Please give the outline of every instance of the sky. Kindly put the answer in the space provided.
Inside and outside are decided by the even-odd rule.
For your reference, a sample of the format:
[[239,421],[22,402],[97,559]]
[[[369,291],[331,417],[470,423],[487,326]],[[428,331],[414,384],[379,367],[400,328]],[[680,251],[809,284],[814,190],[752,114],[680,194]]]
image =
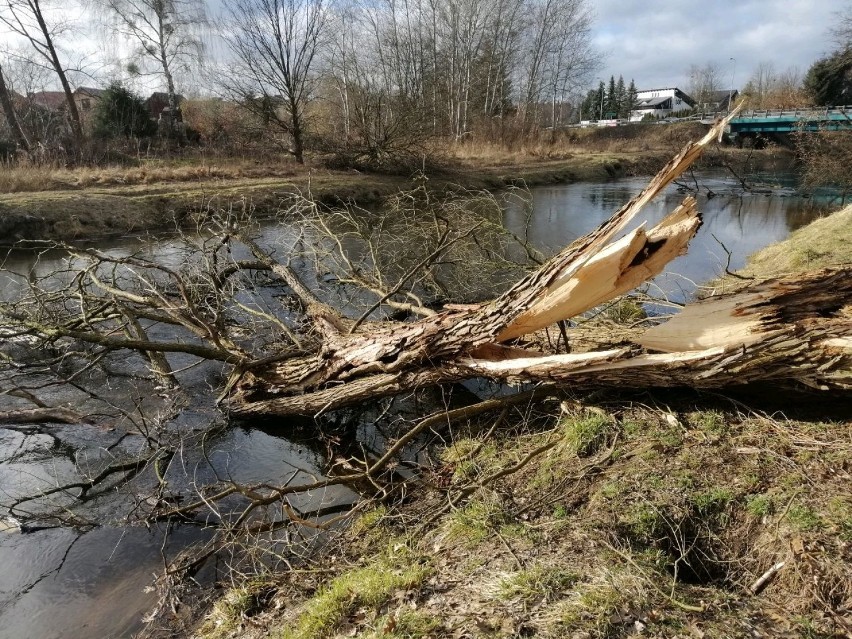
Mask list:
[[[639,90],[676,86],[689,91],[689,70],[692,65],[703,66],[711,62],[718,68],[723,87],[741,89],[761,62],[772,62],[777,74],[796,66],[802,77],[814,61],[830,52],[835,47],[828,32],[840,10],[852,9],[852,0],[586,0],[595,15],[592,27],[593,45],[603,55],[601,69],[593,76],[588,88],[596,87],[599,79],[622,75],[628,84],[632,78]],[[100,84],[117,68],[104,61],[117,61],[116,53],[123,48],[120,42],[107,42],[82,30],[70,36],[74,46],[67,47],[93,75],[74,78],[77,84]],[[47,4],[59,12],[67,11],[70,4],[82,3],[71,12],[79,16],[91,12],[90,4],[84,0],[53,0]],[[0,33],[0,45],[8,38],[8,34]],[[207,0],[214,7],[224,0]],[[200,85],[189,90],[204,91]],[[159,79],[151,78],[150,82],[158,84]]]
[[828,33],[839,12],[852,5],[849,0],[589,0],[594,12],[593,43],[604,56],[603,66],[596,77],[608,81],[609,77],[623,75],[627,84],[633,78],[638,90],[676,86],[688,91],[689,66],[714,63],[720,70],[725,90],[729,88],[733,77],[733,88],[741,89],[759,63],[772,61],[776,72],[782,72],[794,65],[803,75],[813,62],[835,48]]

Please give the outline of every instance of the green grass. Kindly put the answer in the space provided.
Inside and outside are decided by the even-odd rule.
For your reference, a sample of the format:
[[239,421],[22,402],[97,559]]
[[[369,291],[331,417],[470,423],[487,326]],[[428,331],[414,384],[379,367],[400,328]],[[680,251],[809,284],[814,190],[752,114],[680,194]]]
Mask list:
[[802,531],[812,531],[821,528],[824,524],[823,520],[816,511],[806,506],[797,504],[792,506],[787,513],[786,518],[794,527]]
[[771,515],[774,511],[774,503],[772,499],[769,495],[761,494],[751,495],[746,498],[746,510],[752,517],[759,520],[766,516]]
[[572,453],[582,457],[588,456],[597,451],[606,440],[606,435],[613,429],[613,421],[608,415],[593,413],[583,418],[575,419],[566,419],[563,423],[564,436],[567,449]]
[[405,546],[394,545],[390,550],[368,565],[348,571],[332,580],[307,602],[292,627],[284,630],[279,636],[283,639],[320,639],[330,636],[338,625],[350,614],[359,608],[377,609],[393,597],[396,592],[417,587],[431,571],[429,567],[420,563],[415,555]]
[[449,520],[447,534],[448,539],[459,541],[469,547],[475,546],[492,536],[496,530],[502,530],[510,521],[508,514],[498,502],[492,500],[474,499],[462,508],[454,511]]
[[712,410],[695,411],[688,415],[688,419],[691,424],[709,434],[718,436],[724,434],[728,428],[727,422],[725,416],[720,411]]
[[705,517],[720,513],[724,511],[728,505],[734,498],[734,494],[730,489],[723,487],[718,487],[704,491],[698,492],[692,495],[692,503],[699,515]]
[[385,615],[377,620],[374,631],[363,632],[356,635],[365,639],[419,639],[429,636],[441,627],[441,620],[434,616],[415,610],[403,610],[397,614]]

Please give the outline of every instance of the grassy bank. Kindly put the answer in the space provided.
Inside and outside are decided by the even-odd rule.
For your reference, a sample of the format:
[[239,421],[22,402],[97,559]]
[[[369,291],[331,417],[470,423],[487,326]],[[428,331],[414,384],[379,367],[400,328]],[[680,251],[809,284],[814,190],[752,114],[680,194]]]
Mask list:
[[[203,176],[190,180],[144,182],[133,184],[90,185],[72,188],[17,192],[0,195],[0,236],[8,242],[22,240],[90,238],[172,228],[190,221],[195,213],[247,203],[261,215],[274,215],[289,196],[295,193],[309,194],[321,202],[355,201],[366,206],[398,191],[412,188],[415,183],[410,177],[304,168],[286,177],[243,177],[219,178]],[[632,159],[605,154],[587,154],[579,158],[539,161],[527,165],[466,167],[436,172],[429,176],[430,187],[437,190],[464,188],[474,189],[495,188],[518,183],[537,184],[581,180],[601,180],[625,174],[633,165]]]
[[[0,242],[10,244],[20,240],[85,239],[169,229],[192,223],[197,215],[213,209],[250,204],[259,215],[275,215],[292,193],[308,194],[322,202],[354,201],[368,206],[391,194],[412,187],[417,174],[398,175],[330,170],[319,165],[302,167],[282,157],[276,162],[262,162],[241,158],[211,160],[200,157],[165,160],[137,161],[137,165],[71,169],[31,166],[9,167],[0,172]],[[434,190],[460,189],[496,189],[511,184],[535,185],[581,181],[600,181],[620,176],[653,174],[687,141],[704,134],[701,125],[645,126],[567,131],[552,140],[542,140],[511,149],[498,145],[462,144],[445,151],[446,155],[429,169],[426,183]],[[710,152],[704,162],[718,167],[732,162],[743,172],[789,160],[771,153],[751,154],[728,149]]]
[[[197,636],[208,638],[269,636],[305,639],[345,636],[382,637],[613,637],[638,635],[656,637],[841,637],[849,620],[848,603],[852,590],[852,508],[848,492],[852,434],[849,422],[808,416],[804,410],[800,419],[773,418],[740,405],[698,395],[578,397],[513,414],[514,425],[486,438],[487,421],[463,425],[441,456],[442,491],[422,487],[413,502],[401,507],[378,506],[361,516],[338,548],[333,570],[322,575],[293,574],[282,580],[268,579],[235,590],[214,608]],[[758,580],[783,562],[762,587]],[[261,592],[266,605],[256,605]]]
[[[256,579],[229,590],[198,627],[197,636],[206,639],[267,636],[306,639],[337,637],[571,637],[579,639],[637,636],[658,637],[771,637],[842,638],[852,634],[852,398],[752,388],[731,394],[678,391],[569,394],[457,424],[434,451],[433,460],[403,503],[373,503],[309,570]],[[767,277],[852,261],[852,206],[795,232],[789,239],[755,254],[740,277]]]

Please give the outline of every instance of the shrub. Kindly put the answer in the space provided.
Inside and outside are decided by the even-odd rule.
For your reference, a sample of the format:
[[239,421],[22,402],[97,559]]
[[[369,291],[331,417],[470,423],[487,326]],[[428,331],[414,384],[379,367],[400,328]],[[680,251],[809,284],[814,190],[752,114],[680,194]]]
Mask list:
[[101,138],[132,137],[147,137],[156,134],[156,125],[151,119],[147,108],[142,99],[117,82],[111,84],[106,90],[95,108],[93,130],[95,136]]

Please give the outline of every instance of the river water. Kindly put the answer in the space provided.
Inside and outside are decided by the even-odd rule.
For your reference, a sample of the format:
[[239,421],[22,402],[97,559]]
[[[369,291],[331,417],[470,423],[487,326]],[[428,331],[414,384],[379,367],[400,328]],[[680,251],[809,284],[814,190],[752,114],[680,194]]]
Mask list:
[[[209,534],[199,527],[159,528],[124,527],[117,524],[81,532],[69,526],[21,532],[0,525],[0,636],[21,639],[76,639],[128,637],[141,628],[143,615],[156,603],[157,593],[148,587],[169,557],[188,544],[204,540]],[[772,187],[757,192],[740,190],[738,181],[716,172],[696,175],[704,223],[687,254],[671,263],[666,273],[656,278],[649,292],[678,302],[687,299],[699,285],[723,272],[730,256],[730,270],[740,268],[751,253],[786,236],[832,207],[830,202],[796,195],[789,177],[757,176]],[[48,487],[78,474],[88,461],[133,448],[132,439],[116,443],[116,436],[81,424],[34,429],[0,429],[0,504]],[[321,477],[328,460],[308,441],[294,441],[294,427],[278,423],[273,430],[244,424],[222,430],[205,445],[204,455],[187,451],[181,461],[194,478],[228,475],[247,481],[265,479],[276,481]],[[631,178],[595,184],[556,185],[532,189],[530,210],[516,195],[506,196],[505,226],[549,254],[599,225],[647,184],[647,179]],[[16,253],[6,258],[4,268],[19,273],[48,273],[63,262],[60,254]],[[99,248],[116,252],[144,250],[168,262],[180,262],[181,255],[169,241],[153,245],[130,239],[110,241]],[[217,417],[211,400],[185,407],[176,421],[180,428],[202,432]],[[684,188],[674,185],[647,207],[636,223],[653,224],[677,206],[684,196]],[[341,487],[303,498],[305,507],[332,509],[355,500],[355,494]],[[196,367],[182,381],[209,398],[217,381],[214,374]],[[126,509],[127,495],[102,498],[99,512]],[[3,278],[2,296],[14,296],[13,279]],[[376,431],[358,429],[361,439],[377,439]],[[134,392],[115,383],[117,395]],[[4,410],[4,398],[0,395],[0,410]],[[696,187],[691,179],[685,186]]]

